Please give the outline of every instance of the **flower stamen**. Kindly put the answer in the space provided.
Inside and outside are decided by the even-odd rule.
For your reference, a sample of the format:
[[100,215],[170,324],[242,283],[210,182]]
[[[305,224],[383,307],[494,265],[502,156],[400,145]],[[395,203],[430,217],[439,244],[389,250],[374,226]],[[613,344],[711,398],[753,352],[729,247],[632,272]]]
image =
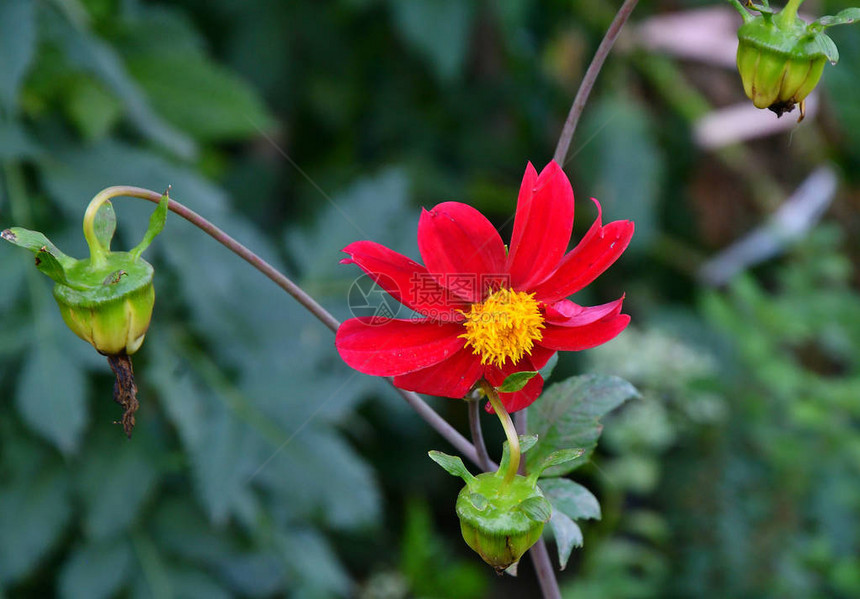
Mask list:
[[466,339],[466,345],[472,348],[474,354],[480,356],[482,364],[492,364],[501,368],[509,358],[514,363],[519,361],[526,355],[530,355],[536,341],[540,341],[542,337],[541,329],[545,328],[544,319],[540,312],[539,303],[534,299],[534,295],[503,288],[492,293],[484,302],[472,305],[469,311],[460,311],[466,318],[464,324],[466,332],[459,337]]

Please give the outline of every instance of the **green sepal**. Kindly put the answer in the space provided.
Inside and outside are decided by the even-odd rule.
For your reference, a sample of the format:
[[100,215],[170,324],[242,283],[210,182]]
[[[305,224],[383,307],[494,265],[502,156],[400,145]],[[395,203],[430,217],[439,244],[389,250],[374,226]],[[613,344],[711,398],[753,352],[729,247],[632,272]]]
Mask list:
[[94,233],[97,241],[104,249],[106,253],[110,252],[111,242],[115,233],[117,224],[115,212],[111,202],[107,200],[99,208],[94,218],[93,227]]
[[830,37],[823,33],[817,33],[814,40],[819,50],[833,66],[838,63],[839,57],[839,53],[837,47]]
[[522,371],[513,373],[506,377],[501,386],[497,388],[498,392],[505,393],[511,393],[519,391],[535,376],[540,373],[537,371]]
[[560,465],[578,459],[584,455],[586,449],[580,448],[573,448],[554,451],[541,461],[529,474],[528,479],[535,483],[545,470],[553,466]]
[[[506,440],[503,444],[503,452],[499,467],[496,474],[501,477],[507,471],[510,460],[510,446]],[[538,435],[519,435],[520,450],[521,454],[524,454],[536,444],[538,439]]]
[[151,216],[147,230],[141,242],[129,252],[132,258],[136,260],[149,246],[154,239],[163,229],[165,225],[169,203],[169,189],[162,196],[156,209]]
[[468,501],[479,511],[484,511],[489,506],[489,502],[488,498],[484,495],[480,493],[470,493],[467,497]]
[[823,16],[814,22],[811,26],[819,25],[823,28],[846,24],[850,24],[860,20],[860,7],[853,7],[845,9],[834,15]]
[[42,233],[18,227],[14,227],[3,231],[0,235],[3,239],[33,252],[36,258],[36,266],[38,270],[56,282],[69,285],[65,271],[75,265],[78,261],[62,252]]
[[466,468],[461,458],[456,456],[452,456],[436,450],[431,450],[428,454],[430,458],[444,469],[450,474],[461,478],[469,485],[473,482],[475,478]]
[[539,496],[533,496],[526,499],[519,504],[518,509],[527,515],[532,521],[545,523],[549,522],[552,516],[552,507],[550,503],[545,497]]

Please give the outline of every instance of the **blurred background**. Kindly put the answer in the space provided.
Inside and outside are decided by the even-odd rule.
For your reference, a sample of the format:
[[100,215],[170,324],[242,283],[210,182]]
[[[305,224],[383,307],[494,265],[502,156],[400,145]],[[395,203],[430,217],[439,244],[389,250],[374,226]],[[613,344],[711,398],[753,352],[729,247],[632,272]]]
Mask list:
[[[577,237],[597,216],[590,196],[603,202],[604,220],[633,219],[637,233],[625,256],[575,301],[595,305],[624,294],[634,323],[616,340],[595,350],[562,357],[553,379],[584,372],[617,373],[643,392],[607,419],[597,455],[574,476],[599,496],[603,520],[582,523],[585,543],[559,578],[567,598],[724,597],[855,597],[860,595],[860,277],[860,30],[834,29],[842,62],[827,68],[802,123],[750,107],[732,65],[738,14],[718,1],[660,0],[639,6],[601,74],[565,165],[577,196]],[[369,238],[417,258],[415,234],[420,208],[452,199],[472,204],[490,216],[508,239],[520,179],[529,159],[540,168],[549,160],[581,76],[620,2],[597,1],[330,0],[325,2],[262,0],[2,0],[0,15],[0,228],[16,225],[42,230],[67,254],[86,255],[80,222],[89,199],[103,187],[122,184],[165,190],[283,269],[340,318],[349,317],[346,296],[358,269],[338,265],[340,247]],[[32,267],[32,255],[4,243],[0,256],[0,597],[248,597],[473,598],[538,596],[532,565],[524,559],[517,578],[499,578],[464,545],[453,510],[459,484],[427,459],[428,449],[452,450],[382,382],[353,372],[339,361],[330,332],[248,265],[173,214],[146,257],[156,266],[157,300],[152,328],[135,360],[141,406],[133,440],[123,438],[106,361],[64,327],[50,294],[51,282]],[[115,248],[127,249],[141,238],[152,204],[117,199],[119,227]],[[464,406],[458,401],[429,399],[459,430],[467,430]],[[852,3],[808,0],[803,7],[813,15],[832,14]],[[493,456],[502,438],[495,421],[484,425]]]

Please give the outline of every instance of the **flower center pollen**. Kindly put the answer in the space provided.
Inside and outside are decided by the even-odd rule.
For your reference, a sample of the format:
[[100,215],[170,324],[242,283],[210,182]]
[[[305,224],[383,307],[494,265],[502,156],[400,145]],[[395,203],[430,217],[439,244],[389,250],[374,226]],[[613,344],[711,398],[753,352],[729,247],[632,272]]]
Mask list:
[[541,331],[544,327],[544,320],[540,312],[539,305],[532,294],[502,288],[492,293],[483,303],[473,304],[468,312],[461,311],[466,318],[464,325],[467,332],[459,336],[466,339],[466,345],[471,347],[474,354],[480,356],[482,364],[492,364],[501,368],[509,358],[513,364],[530,354],[535,342],[542,339]]

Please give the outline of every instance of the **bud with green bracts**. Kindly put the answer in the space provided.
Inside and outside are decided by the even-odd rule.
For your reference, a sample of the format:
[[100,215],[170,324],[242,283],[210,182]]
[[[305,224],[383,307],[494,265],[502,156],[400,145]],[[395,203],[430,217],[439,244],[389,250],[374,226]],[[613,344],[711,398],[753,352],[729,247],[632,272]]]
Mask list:
[[41,233],[20,228],[6,229],[2,234],[3,239],[32,251],[36,257],[36,268],[55,281],[53,294],[65,322],[74,333],[94,346],[97,351],[108,356],[134,353],[140,348],[149,325],[154,304],[153,267],[141,258],[141,254],[163,228],[169,200],[166,192],[151,218],[149,227],[141,243],[130,252],[110,252],[110,245],[116,226],[116,217],[109,199],[111,192],[109,188],[96,196],[88,207],[84,220],[84,233],[90,249],[90,258],[78,260],[65,255]]
[[762,5],[748,4],[761,14],[753,16],[737,0],[730,0],[742,15],[744,23],[738,31],[737,67],[742,79],[745,92],[757,108],[768,108],[779,116],[790,111],[799,103],[801,113],[799,121],[803,119],[805,99],[817,85],[822,75],[826,62],[837,63],[839,56],[835,44],[823,31],[833,25],[851,23],[860,18],[860,9],[848,9],[835,16],[825,17],[808,24],[797,16],[797,8],[803,0],[791,0],[782,11],[777,12],[770,8],[766,2]]
[[[537,542],[552,514],[552,506],[537,484],[539,476],[546,468],[575,459],[582,454],[581,450],[561,450],[550,455],[528,476],[515,475],[511,480],[506,480],[505,474],[510,462],[509,445],[505,443],[503,456],[498,471],[474,476],[468,471],[460,458],[435,451],[429,453],[431,458],[451,474],[462,478],[466,484],[459,494],[456,503],[456,511],[465,543],[498,572],[503,571],[519,561],[523,554]],[[537,438],[533,436],[521,436],[519,440],[523,452],[535,444]]]

